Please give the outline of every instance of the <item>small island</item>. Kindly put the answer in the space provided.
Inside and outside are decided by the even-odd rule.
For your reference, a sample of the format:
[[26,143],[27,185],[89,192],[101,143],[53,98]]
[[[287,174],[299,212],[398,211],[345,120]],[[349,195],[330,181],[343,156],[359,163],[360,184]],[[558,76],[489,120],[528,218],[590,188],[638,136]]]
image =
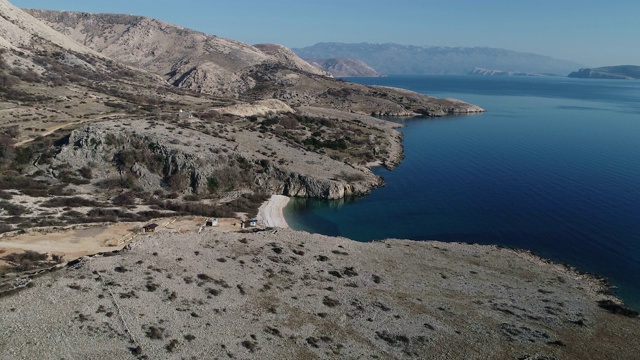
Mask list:
[[619,66],[613,66],[593,68],[583,68],[577,71],[570,73],[567,77],[574,78],[606,79],[634,80],[640,78],[640,66],[630,65],[621,65]]

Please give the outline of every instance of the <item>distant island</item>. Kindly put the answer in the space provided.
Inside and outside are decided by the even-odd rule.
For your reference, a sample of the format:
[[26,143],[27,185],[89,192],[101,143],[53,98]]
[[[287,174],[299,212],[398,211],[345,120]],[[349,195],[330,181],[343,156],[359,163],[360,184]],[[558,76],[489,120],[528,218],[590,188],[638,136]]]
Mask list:
[[581,68],[580,70],[570,73],[568,76],[572,78],[581,78],[604,79],[614,79],[629,80],[640,79],[640,66],[630,65],[621,65],[619,66],[613,66],[593,68]]
[[468,75],[491,76],[523,76],[527,77],[546,76],[557,76],[559,75],[548,73],[537,73],[521,72],[513,71],[495,70],[491,70],[478,67],[475,67],[472,71],[468,73]]
[[380,73],[386,75],[465,75],[477,67],[487,69],[498,69],[509,72],[541,74],[558,74],[564,76],[574,70],[583,66],[573,62],[530,53],[518,52],[504,49],[483,47],[458,47],[405,45],[393,43],[344,43],[328,42],[302,48],[292,49],[298,56],[306,60],[315,59],[336,59],[340,58],[355,59],[363,62]]

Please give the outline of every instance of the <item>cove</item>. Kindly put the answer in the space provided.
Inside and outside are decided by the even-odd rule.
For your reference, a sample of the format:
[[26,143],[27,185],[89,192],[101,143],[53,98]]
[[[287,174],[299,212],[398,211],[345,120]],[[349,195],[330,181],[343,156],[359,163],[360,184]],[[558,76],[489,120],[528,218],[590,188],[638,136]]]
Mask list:
[[437,97],[454,97],[488,109],[484,114],[438,118],[392,119],[403,123],[405,159],[394,171],[378,168],[373,171],[384,178],[386,185],[365,197],[332,201],[293,199],[285,210],[286,221],[295,229],[365,241],[389,238],[450,241],[497,245],[530,250],[546,258],[606,277],[617,288],[613,291],[631,307],[640,308],[640,82],[608,80],[573,79],[554,77],[529,78],[454,76],[391,76],[383,78],[348,79],[362,83],[401,87]]

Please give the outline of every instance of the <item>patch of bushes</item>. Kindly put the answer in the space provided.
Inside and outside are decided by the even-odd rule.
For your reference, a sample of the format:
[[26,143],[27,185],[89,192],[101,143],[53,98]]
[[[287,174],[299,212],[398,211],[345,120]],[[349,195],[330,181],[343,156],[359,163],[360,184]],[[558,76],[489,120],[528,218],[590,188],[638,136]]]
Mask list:
[[53,207],[95,207],[102,206],[102,204],[96,201],[87,199],[80,197],[76,196],[74,197],[60,197],[52,198],[43,202],[40,206],[52,208]]
[[124,191],[112,199],[112,203],[116,205],[121,206],[133,205],[135,204],[136,196],[134,192],[130,191]]
[[50,261],[49,259],[49,255],[45,253],[40,253],[33,251],[28,250],[22,253],[17,253],[9,254],[2,259],[9,262],[12,267],[15,271],[26,271],[35,269],[39,268],[43,266],[50,266],[54,264],[62,262],[62,257],[60,256],[54,255]]
[[9,232],[14,230],[13,227],[7,224],[0,224],[0,233],[4,233]]
[[639,316],[638,312],[630,308],[626,307],[611,300],[598,300],[598,306],[612,313],[634,318]]
[[79,169],[79,174],[84,178],[88,180],[92,179],[92,169],[89,167],[83,167]]
[[342,171],[338,177],[339,178],[344,180],[348,182],[352,182],[361,181],[365,180],[365,176],[361,173],[348,173],[344,171]]
[[11,203],[7,201],[2,200],[1,202],[0,200],[0,208],[5,210],[9,215],[16,216],[22,215],[28,213],[29,211],[27,208],[21,205]]
[[311,137],[303,140],[303,144],[309,146],[313,146],[317,148],[327,148],[335,150],[343,150],[347,149],[348,145],[345,139],[327,140],[320,140],[315,137]]

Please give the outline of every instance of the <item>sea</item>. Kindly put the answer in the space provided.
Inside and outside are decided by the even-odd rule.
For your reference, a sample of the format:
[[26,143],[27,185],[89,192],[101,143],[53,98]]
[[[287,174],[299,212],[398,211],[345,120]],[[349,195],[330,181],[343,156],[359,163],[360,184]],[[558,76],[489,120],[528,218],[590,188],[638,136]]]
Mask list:
[[332,201],[294,198],[284,210],[287,223],[295,229],[364,241],[392,238],[490,244],[529,250],[541,256],[606,278],[614,287],[613,292],[632,308],[640,310],[640,81],[573,79],[560,77],[406,76],[389,76],[380,78],[354,78],[346,80],[364,84],[399,87],[434,96],[455,98],[484,107],[487,113],[436,118],[388,118],[403,124],[405,158],[394,171],[375,167],[374,172],[385,179],[385,186],[374,190],[368,196]]

